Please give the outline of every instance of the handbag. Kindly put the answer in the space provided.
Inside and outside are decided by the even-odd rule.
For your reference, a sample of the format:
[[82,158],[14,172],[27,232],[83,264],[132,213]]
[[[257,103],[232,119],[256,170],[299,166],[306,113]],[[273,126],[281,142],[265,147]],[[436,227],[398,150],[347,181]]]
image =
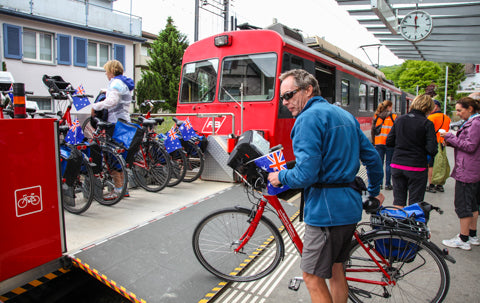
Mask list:
[[444,185],[450,174],[450,167],[447,156],[446,151],[446,147],[439,143],[438,144],[438,151],[434,159],[434,163],[433,167],[431,183],[437,185]]

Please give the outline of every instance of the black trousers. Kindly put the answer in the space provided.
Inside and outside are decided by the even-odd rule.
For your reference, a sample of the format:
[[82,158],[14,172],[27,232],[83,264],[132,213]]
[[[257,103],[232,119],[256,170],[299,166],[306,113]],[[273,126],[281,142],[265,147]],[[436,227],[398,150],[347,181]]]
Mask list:
[[426,169],[423,171],[409,171],[393,168],[391,170],[391,174],[393,186],[393,192],[394,200],[393,204],[399,206],[406,206],[407,197],[408,195],[408,205],[423,201],[424,199],[426,189],[426,185],[428,178],[428,170]]

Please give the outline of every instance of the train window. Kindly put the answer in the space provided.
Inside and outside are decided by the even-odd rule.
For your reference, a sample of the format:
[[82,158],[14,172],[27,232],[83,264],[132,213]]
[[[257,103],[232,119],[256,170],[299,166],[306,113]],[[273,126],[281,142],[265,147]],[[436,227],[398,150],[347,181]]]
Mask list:
[[386,99],[384,100],[389,100],[393,101],[392,98],[391,92],[388,90],[386,92]]
[[342,80],[341,86],[342,85],[341,91],[342,97],[341,96],[342,102],[342,106],[348,106],[350,103],[350,81],[343,79]]
[[362,111],[366,111],[367,107],[367,85],[363,83],[360,83],[359,88],[359,110]]
[[223,61],[223,65],[221,75],[219,98],[222,101],[240,101],[242,95],[244,101],[261,101],[272,100],[274,95],[275,80],[277,56],[275,53],[268,53],[266,54],[255,54],[231,57],[226,57]]
[[315,64],[314,62],[307,59],[285,52],[283,57],[282,68],[282,72],[285,72],[292,69],[303,69],[313,74],[315,71]]
[[181,84],[180,103],[201,102],[212,102],[214,99],[216,88],[218,68],[218,59],[210,59],[208,60],[184,64],[182,75]]

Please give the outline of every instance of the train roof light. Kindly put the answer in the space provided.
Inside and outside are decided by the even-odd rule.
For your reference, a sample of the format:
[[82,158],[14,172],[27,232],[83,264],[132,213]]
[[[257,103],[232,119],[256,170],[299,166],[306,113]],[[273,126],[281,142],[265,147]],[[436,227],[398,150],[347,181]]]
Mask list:
[[222,35],[214,38],[214,42],[215,46],[219,47],[226,46],[230,46],[232,43],[232,36],[228,35]]

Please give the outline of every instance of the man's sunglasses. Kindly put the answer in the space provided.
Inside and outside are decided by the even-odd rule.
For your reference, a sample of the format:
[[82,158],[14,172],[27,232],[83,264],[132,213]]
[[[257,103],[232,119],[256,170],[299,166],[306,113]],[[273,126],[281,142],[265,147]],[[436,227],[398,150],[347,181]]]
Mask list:
[[282,95],[280,95],[280,101],[287,100],[287,101],[293,97],[300,89],[295,89],[295,90],[288,92],[286,92]]

